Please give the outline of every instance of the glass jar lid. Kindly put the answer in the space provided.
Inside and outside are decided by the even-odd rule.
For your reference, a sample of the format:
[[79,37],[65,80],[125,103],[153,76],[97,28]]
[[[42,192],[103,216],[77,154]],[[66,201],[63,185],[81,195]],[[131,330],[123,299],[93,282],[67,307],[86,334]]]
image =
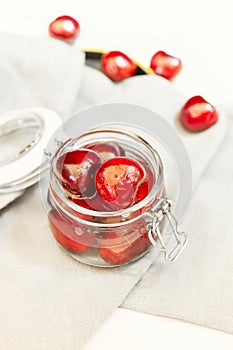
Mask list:
[[0,121],[0,143],[1,147],[0,166],[0,193],[8,193],[22,190],[38,181],[40,172],[44,169],[45,163],[41,163],[43,152],[52,134],[61,123],[61,119],[54,111],[44,108],[33,108],[29,109],[23,109],[13,110],[1,116]]

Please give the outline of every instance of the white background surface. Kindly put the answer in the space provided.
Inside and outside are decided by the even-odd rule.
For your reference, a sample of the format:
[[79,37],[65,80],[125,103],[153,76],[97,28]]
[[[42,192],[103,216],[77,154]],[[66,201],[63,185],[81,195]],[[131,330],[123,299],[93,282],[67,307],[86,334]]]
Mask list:
[[[48,24],[56,17],[64,14],[73,15],[81,24],[81,34],[76,43],[77,47],[98,47],[108,49],[121,49],[142,63],[148,65],[152,54],[160,49],[164,50],[181,58],[183,62],[183,68],[180,74],[173,83],[175,87],[181,90],[189,96],[200,94],[214,104],[233,103],[233,91],[232,87],[233,75],[233,51],[232,36],[233,30],[232,19],[231,0],[224,0],[218,1],[204,0],[187,1],[183,0],[167,1],[146,0],[142,1],[122,0],[117,1],[101,0],[78,0],[42,0],[38,1],[20,0],[10,0],[6,1],[0,0],[0,31],[26,34],[32,36],[47,36]],[[233,349],[233,336],[225,333],[174,320],[136,313],[129,310],[118,309],[113,314],[98,331],[84,349],[89,350],[141,349],[152,348],[167,350],[171,348],[175,350],[200,349],[208,348],[214,350],[220,349],[227,350]]]

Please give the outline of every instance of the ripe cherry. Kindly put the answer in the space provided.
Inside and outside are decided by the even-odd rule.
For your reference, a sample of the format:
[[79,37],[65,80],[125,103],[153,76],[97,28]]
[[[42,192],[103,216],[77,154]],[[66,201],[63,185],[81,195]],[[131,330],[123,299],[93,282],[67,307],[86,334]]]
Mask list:
[[199,96],[194,96],[188,100],[182,108],[180,112],[180,121],[184,128],[190,131],[195,132],[201,131],[207,129],[213,125],[217,122],[218,116],[217,112],[213,105],[206,101],[203,97]]
[[103,72],[111,79],[114,81],[120,81],[126,78],[134,75],[137,69],[136,65],[128,56],[123,53],[119,51],[111,51],[111,52],[104,54],[101,61],[102,67]]
[[77,226],[77,223],[73,223],[67,218],[60,214],[54,208],[49,214],[49,224],[52,232],[56,240],[60,244],[65,248],[75,252],[80,252],[80,253],[84,252],[88,250],[95,245],[96,240],[94,235],[86,232],[84,226]]
[[80,26],[78,22],[74,18],[70,16],[65,15],[57,18],[49,24],[49,34],[53,37],[65,40],[72,40],[76,38],[79,34],[80,30]]
[[148,195],[154,184],[154,177],[150,169],[148,168],[144,168],[146,169],[146,173],[147,175],[145,181],[139,186],[138,191],[136,197],[135,203],[139,203],[141,201]]
[[144,168],[142,167],[140,163],[135,160],[129,158],[123,157],[116,157],[107,161],[98,168],[95,178],[95,182],[97,191],[102,198],[109,203],[109,206],[114,210],[119,210],[124,209],[134,204],[137,193],[139,187],[144,181],[146,177],[146,173]]
[[93,144],[86,146],[85,147],[85,148],[90,149],[96,152],[100,157],[103,162],[109,159],[119,156],[124,156],[125,154],[125,153],[122,147],[117,145],[113,143],[95,143],[97,144]]
[[128,240],[123,236],[122,237],[118,235],[118,234],[114,232],[110,232],[105,234],[104,238],[99,242],[100,247],[99,249],[99,253],[102,259],[112,265],[120,265],[125,263],[131,260],[131,250],[130,241],[126,241]]
[[100,157],[94,152],[90,150],[80,149],[74,151],[68,152],[64,154],[58,159],[56,164],[55,173],[57,177],[61,182],[64,188],[71,194],[77,195],[81,200],[81,198],[92,197],[96,191],[94,181],[94,176],[97,168],[100,166],[101,162]]
[[176,57],[170,55],[163,51],[157,51],[153,56],[150,63],[150,66],[155,73],[169,80],[172,80],[180,71],[182,67],[182,63],[180,59]]
[[112,265],[119,265],[124,264],[137,257],[147,250],[150,245],[150,241],[149,240],[145,222],[141,223],[137,223],[133,229],[131,228],[130,232],[123,234],[115,232],[110,232],[106,233],[99,243],[99,253],[102,259]]

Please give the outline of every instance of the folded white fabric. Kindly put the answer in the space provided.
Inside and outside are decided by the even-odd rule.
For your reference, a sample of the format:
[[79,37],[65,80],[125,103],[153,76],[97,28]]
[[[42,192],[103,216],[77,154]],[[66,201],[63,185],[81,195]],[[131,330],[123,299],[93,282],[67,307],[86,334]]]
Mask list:
[[189,212],[183,223],[185,230],[190,233],[190,241],[184,253],[174,265],[166,266],[159,259],[155,261],[147,273],[124,301],[123,307],[143,312],[180,319],[233,333],[233,244],[232,219],[233,197],[233,165],[231,160],[233,155],[233,105],[228,109],[230,122],[226,138],[204,176],[193,197]]
[[[31,39],[24,37],[4,33],[0,33],[0,101],[0,114],[16,108],[26,108],[36,106],[48,107],[58,112],[63,118],[69,115],[77,95],[82,79],[82,75],[84,63],[84,55],[77,50],[77,48],[71,47],[62,42],[49,39]],[[5,195],[0,194],[0,209],[4,207],[22,194],[22,192],[18,192]]]
[[[20,198],[0,213],[0,326],[0,343],[2,348],[8,350],[79,349],[92,333],[125,298],[147,270],[158,255],[154,250],[137,262],[126,267],[111,269],[98,269],[76,262],[57,246],[49,231],[46,215],[41,202],[39,187],[36,185],[24,193]],[[47,41],[34,44],[31,39],[16,39],[18,48],[23,46],[27,54],[21,61],[15,55],[5,36],[5,57],[9,56],[8,62],[14,69],[21,66],[17,74],[22,78],[22,70],[24,84],[30,86],[30,90],[34,92],[31,103],[28,99],[24,99],[23,108],[26,102],[31,105],[36,103],[36,97],[41,96],[37,104],[52,108],[64,115],[71,110],[75,112],[82,107],[97,103],[122,101],[141,104],[156,110],[172,122],[187,97],[179,93],[167,81],[154,77],[138,77],[129,79],[121,84],[114,84],[99,72],[95,71],[90,68],[84,69],[84,79],[80,87],[78,98],[68,96],[59,106],[59,94],[49,103],[48,97],[56,90],[57,94],[61,87],[66,90],[62,92],[63,97],[69,95],[73,87],[77,91],[81,66],[75,60],[74,48],[66,46],[67,57],[74,55],[68,74],[65,67],[58,80],[55,75],[51,75],[50,69],[54,72],[54,66],[61,67],[64,58],[60,52],[64,46],[56,43],[50,45]],[[224,136],[226,123],[223,115],[221,115],[220,122],[204,133],[193,135],[182,131],[182,136],[188,148],[193,165],[194,177],[196,183],[216,151]],[[9,100],[5,107],[11,109],[20,106]],[[66,84],[57,84],[65,81],[68,75],[72,79]],[[171,270],[168,265],[163,265],[163,269]],[[37,73],[33,72],[32,66],[37,67]],[[11,90],[15,84],[12,77]],[[206,140],[211,143],[211,147],[206,144]],[[2,103],[5,95],[1,95]],[[33,51],[38,47],[37,54]],[[11,36],[11,43],[15,42]],[[17,94],[17,100],[21,101]],[[31,50],[32,45],[36,46]]]

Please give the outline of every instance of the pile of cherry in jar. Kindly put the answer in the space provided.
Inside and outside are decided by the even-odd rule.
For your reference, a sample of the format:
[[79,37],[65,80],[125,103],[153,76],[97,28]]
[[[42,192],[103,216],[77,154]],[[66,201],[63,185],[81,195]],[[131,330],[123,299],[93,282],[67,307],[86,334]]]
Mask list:
[[[124,264],[136,259],[146,252],[151,245],[148,236],[147,222],[142,214],[154,203],[148,203],[141,207],[137,205],[147,197],[156,180],[156,175],[148,162],[136,153],[129,152],[120,145],[114,142],[88,144],[81,148],[64,152],[55,159],[53,166],[54,177],[59,190],[51,185],[50,192],[51,209],[49,215],[50,227],[55,238],[60,245],[71,253],[80,257],[84,256],[84,262],[90,261],[91,264],[101,265],[101,261],[112,266]],[[65,201],[58,195],[59,191],[63,193]],[[156,197],[152,197],[155,203]]]

